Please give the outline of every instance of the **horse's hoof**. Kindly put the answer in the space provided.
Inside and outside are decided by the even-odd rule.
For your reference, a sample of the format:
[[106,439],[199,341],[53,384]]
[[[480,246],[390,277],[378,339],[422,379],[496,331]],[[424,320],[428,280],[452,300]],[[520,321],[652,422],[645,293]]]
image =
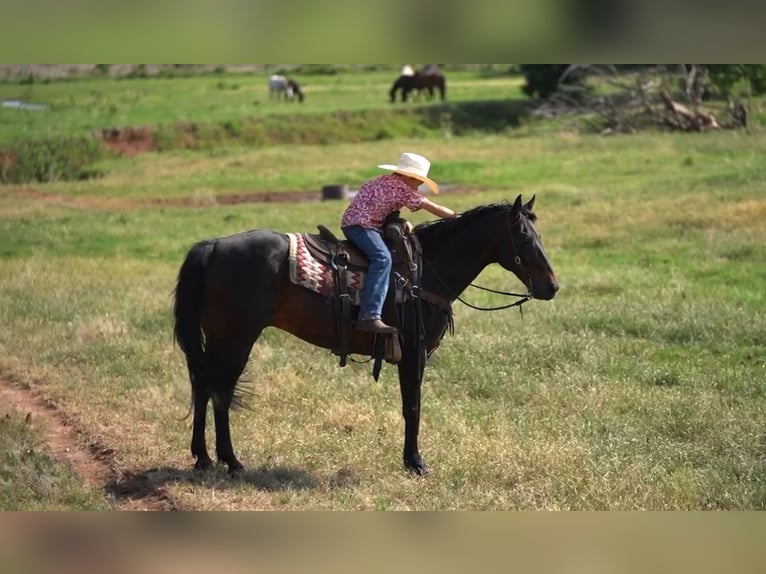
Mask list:
[[209,470],[213,465],[213,461],[209,458],[201,458],[197,460],[194,466],[194,470],[204,471]]
[[431,473],[431,469],[423,460],[419,458],[418,460],[409,462],[405,461],[405,467],[409,473],[415,476],[423,477],[427,476]]
[[228,471],[230,476],[235,477],[239,475],[245,471],[244,466],[237,460],[228,463]]

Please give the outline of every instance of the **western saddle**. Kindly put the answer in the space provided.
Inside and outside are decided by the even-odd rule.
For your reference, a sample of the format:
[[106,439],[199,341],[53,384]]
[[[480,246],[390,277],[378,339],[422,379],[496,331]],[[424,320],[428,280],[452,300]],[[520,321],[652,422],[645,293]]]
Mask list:
[[[414,234],[408,234],[405,229],[405,220],[400,217],[398,212],[394,212],[387,219],[383,227],[384,240],[392,255],[392,267],[389,290],[383,312],[383,320],[388,324],[399,328],[399,333],[381,338],[377,334],[371,355],[374,360],[373,376],[377,381],[383,359],[392,364],[398,363],[401,358],[400,337],[410,337],[411,333],[403,332],[404,320],[403,303],[411,303],[415,311],[416,325],[420,325],[420,282],[422,263],[422,254],[419,242]],[[346,366],[349,353],[349,343],[354,317],[352,303],[345,274],[350,271],[365,272],[369,264],[367,257],[350,241],[338,239],[325,225],[317,225],[319,234],[304,234],[303,238],[307,248],[313,257],[333,269],[334,289],[333,299],[338,337],[336,347],[331,350],[340,357],[340,366]],[[418,332],[415,337],[422,341],[422,335]]]

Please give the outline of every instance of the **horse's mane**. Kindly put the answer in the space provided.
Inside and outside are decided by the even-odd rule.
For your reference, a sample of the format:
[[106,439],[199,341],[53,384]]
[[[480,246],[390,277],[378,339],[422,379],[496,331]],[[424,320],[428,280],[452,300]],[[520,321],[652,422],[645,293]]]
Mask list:
[[[448,238],[454,236],[459,231],[475,221],[498,211],[503,210],[507,211],[511,210],[512,205],[506,202],[492,204],[481,205],[464,212],[454,219],[439,219],[432,221],[421,223],[415,227],[415,231],[421,243],[441,242],[444,238]],[[522,215],[528,218],[533,222],[536,220],[535,214],[524,207],[522,209]]]

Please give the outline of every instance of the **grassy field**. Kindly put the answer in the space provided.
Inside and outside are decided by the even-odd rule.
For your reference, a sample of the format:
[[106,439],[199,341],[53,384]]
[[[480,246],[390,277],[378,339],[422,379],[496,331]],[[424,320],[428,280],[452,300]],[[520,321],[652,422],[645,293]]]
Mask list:
[[[115,450],[115,465],[161,487],[184,509],[766,509],[766,188],[766,131],[697,135],[650,134],[619,138],[600,138],[561,130],[542,135],[529,131],[447,138],[397,139],[370,143],[164,152],[108,161],[104,178],[79,182],[0,188],[0,372],[32,382],[38,392],[55,403],[92,439]],[[531,302],[523,313],[479,313],[456,303],[456,331],[430,360],[424,386],[421,452],[435,471],[427,480],[413,479],[401,467],[402,424],[396,370],[387,365],[378,384],[372,381],[369,364],[339,368],[335,357],[278,331],[268,330],[253,350],[250,372],[255,392],[250,409],[233,415],[234,446],[249,470],[241,480],[230,480],[222,470],[204,476],[191,472],[189,421],[179,421],[188,410],[189,386],[181,353],[172,343],[171,305],[175,276],[187,248],[197,240],[253,228],[311,231],[318,222],[338,229],[343,202],[253,203],[226,205],[216,198],[235,192],[315,190],[330,182],[357,185],[405,150],[418,151],[433,158],[432,176],[448,188],[440,201],[458,210],[523,195],[537,194],[538,226],[562,287],[554,302]],[[490,267],[478,281],[499,288],[518,288],[506,272]],[[467,292],[473,303],[495,303],[490,294]],[[159,203],[168,198],[193,201],[192,206]],[[23,496],[18,506],[35,507]],[[71,130],[88,123],[79,117]]]
[[[397,72],[380,71],[356,74],[295,76],[306,96],[304,103],[276,103],[269,99],[267,73],[224,75],[211,74],[176,78],[91,78],[74,81],[25,84],[0,83],[0,100],[19,100],[47,107],[41,110],[22,110],[0,107],[0,145],[20,138],[27,139],[56,135],[84,134],[107,127],[138,126],[151,127],[190,123],[204,124],[208,123],[239,122],[246,118],[256,118],[282,113],[305,115],[326,114],[340,110],[351,113],[372,110],[388,111],[404,107],[400,102],[394,107],[389,102],[389,91]],[[511,76],[487,78],[477,72],[453,71],[448,74],[447,94],[450,102],[480,101],[520,97],[521,78]]]

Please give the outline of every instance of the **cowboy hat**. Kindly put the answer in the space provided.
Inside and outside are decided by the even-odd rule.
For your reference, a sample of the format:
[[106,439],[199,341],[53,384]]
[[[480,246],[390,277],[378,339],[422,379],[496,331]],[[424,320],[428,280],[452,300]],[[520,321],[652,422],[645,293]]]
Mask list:
[[421,155],[406,152],[401,155],[398,165],[386,164],[377,165],[379,168],[392,171],[407,176],[414,178],[424,183],[437,195],[439,191],[438,185],[427,176],[430,168],[430,161]]

